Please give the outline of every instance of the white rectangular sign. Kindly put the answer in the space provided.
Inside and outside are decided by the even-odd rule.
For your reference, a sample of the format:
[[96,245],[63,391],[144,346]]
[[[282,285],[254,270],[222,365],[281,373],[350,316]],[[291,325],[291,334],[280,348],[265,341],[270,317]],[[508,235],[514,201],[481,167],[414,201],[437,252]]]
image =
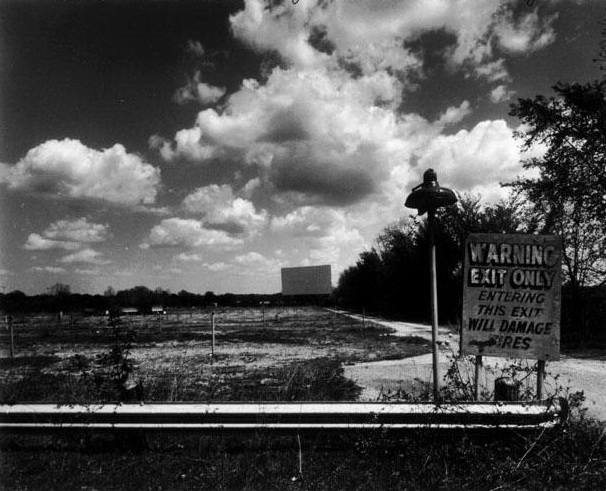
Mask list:
[[499,234],[478,234],[469,234],[465,244],[465,254],[461,348],[463,354],[554,360],[559,359],[560,344],[561,264],[561,239],[557,236],[547,235]]

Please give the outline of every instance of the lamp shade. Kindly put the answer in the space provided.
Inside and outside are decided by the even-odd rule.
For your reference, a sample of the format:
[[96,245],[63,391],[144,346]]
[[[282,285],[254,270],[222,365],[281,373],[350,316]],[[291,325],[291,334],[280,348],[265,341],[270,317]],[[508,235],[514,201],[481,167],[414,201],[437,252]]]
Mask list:
[[421,215],[430,210],[435,210],[438,208],[448,206],[457,202],[457,198],[454,192],[450,189],[439,186],[436,173],[433,169],[428,169],[424,174],[424,180],[422,184],[413,188],[412,193],[406,198],[405,207],[417,209]]

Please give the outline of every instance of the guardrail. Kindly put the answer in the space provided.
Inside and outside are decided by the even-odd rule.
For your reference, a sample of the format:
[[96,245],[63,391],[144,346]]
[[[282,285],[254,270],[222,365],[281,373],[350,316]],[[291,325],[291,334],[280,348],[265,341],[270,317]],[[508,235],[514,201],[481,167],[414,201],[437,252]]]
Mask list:
[[262,429],[292,431],[316,430],[383,429],[395,430],[418,429],[516,429],[520,430],[555,427],[567,419],[567,406],[565,400],[554,400],[553,402],[533,403],[506,402],[500,403],[471,403],[449,404],[415,403],[341,402],[316,402],[214,403],[116,404],[66,405],[33,403],[27,404],[0,405],[0,431],[7,432],[70,430],[123,430],[134,429],[184,431],[251,430]]

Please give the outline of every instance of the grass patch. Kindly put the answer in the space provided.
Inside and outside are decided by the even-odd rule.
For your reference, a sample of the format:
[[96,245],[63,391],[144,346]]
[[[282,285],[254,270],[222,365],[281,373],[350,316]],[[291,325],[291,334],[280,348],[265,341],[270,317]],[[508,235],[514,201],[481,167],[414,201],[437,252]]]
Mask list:
[[336,436],[322,433],[300,436],[301,448],[295,434],[281,437],[261,432],[247,437],[219,435],[150,436],[148,451],[136,453],[111,449],[109,436],[102,436],[95,440],[57,438],[10,445],[4,441],[0,469],[5,490],[77,490],[86,489],[123,490],[335,490],[464,490],[479,491],[494,490],[591,490],[606,489],[606,441],[604,424],[582,419],[574,421],[568,427],[533,434],[509,432],[466,433],[416,432],[401,434],[379,431]]
[[[352,381],[345,377],[341,363],[335,359],[314,359],[290,363],[285,366],[246,371],[242,366],[220,366],[214,367],[207,362],[206,370],[188,371],[158,371],[147,375],[142,381],[142,400],[149,402],[169,402],[182,401],[197,402],[220,401],[322,401],[355,400],[361,389]],[[106,378],[90,371],[79,373],[30,373],[20,379],[0,383],[0,399],[3,403],[32,402],[84,403],[89,402],[113,402],[120,399],[115,391],[107,390]],[[90,367],[85,358],[75,357],[70,360],[70,364],[76,364],[80,367]]]
[[31,369],[38,369],[46,367],[59,362],[61,358],[54,355],[36,355],[32,356],[18,356],[13,359],[9,357],[5,358],[0,358],[0,369],[22,368]]
[[68,374],[33,373],[29,373],[21,379],[0,383],[0,400],[4,404],[14,404],[20,402],[43,402],[76,403],[93,402],[99,400],[99,394],[92,380]]
[[145,393],[145,400],[152,401],[320,401],[355,400],[359,394],[361,389],[352,381],[346,378],[340,362],[334,359],[312,359],[288,364],[284,366],[247,371],[242,367],[217,366],[201,375],[185,374],[178,376],[171,372],[157,373],[152,377],[148,377],[144,383]]

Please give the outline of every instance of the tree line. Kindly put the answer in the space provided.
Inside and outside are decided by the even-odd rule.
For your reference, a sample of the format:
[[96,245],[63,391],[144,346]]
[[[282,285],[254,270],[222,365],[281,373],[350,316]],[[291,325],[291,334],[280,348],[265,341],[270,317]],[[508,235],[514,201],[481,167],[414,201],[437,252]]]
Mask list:
[[[515,135],[524,150],[543,146],[546,151],[523,162],[524,168],[533,171],[533,177],[523,177],[502,185],[510,187],[513,192],[508,200],[492,205],[482,205],[479,197],[463,196],[456,205],[439,210],[436,217],[439,311],[440,321],[458,323],[461,311],[463,246],[466,235],[472,232],[557,234],[563,238],[563,260],[562,337],[566,345],[606,343],[606,204],[606,80],[583,84],[558,84],[554,87],[555,97],[536,96],[532,99],[520,99],[511,106],[510,115],[519,118],[522,124]],[[389,226],[377,238],[374,247],[360,254],[356,264],[344,271],[339,280],[336,297],[341,305],[360,310],[364,309],[411,320],[429,320],[429,271],[428,236],[425,222],[417,218],[410,222],[403,222]]]
[[165,308],[200,308],[220,306],[224,307],[243,306],[257,306],[262,302],[279,303],[281,299],[281,294],[216,294],[211,291],[201,294],[192,293],[185,290],[174,293],[159,287],[153,290],[143,286],[137,286],[116,292],[113,287],[108,287],[104,294],[86,294],[72,293],[68,284],[56,283],[43,294],[30,296],[18,290],[5,294],[0,294],[0,310],[9,313],[62,312],[101,314],[111,310],[128,307],[134,307],[141,313],[150,313],[152,306],[161,306]]

